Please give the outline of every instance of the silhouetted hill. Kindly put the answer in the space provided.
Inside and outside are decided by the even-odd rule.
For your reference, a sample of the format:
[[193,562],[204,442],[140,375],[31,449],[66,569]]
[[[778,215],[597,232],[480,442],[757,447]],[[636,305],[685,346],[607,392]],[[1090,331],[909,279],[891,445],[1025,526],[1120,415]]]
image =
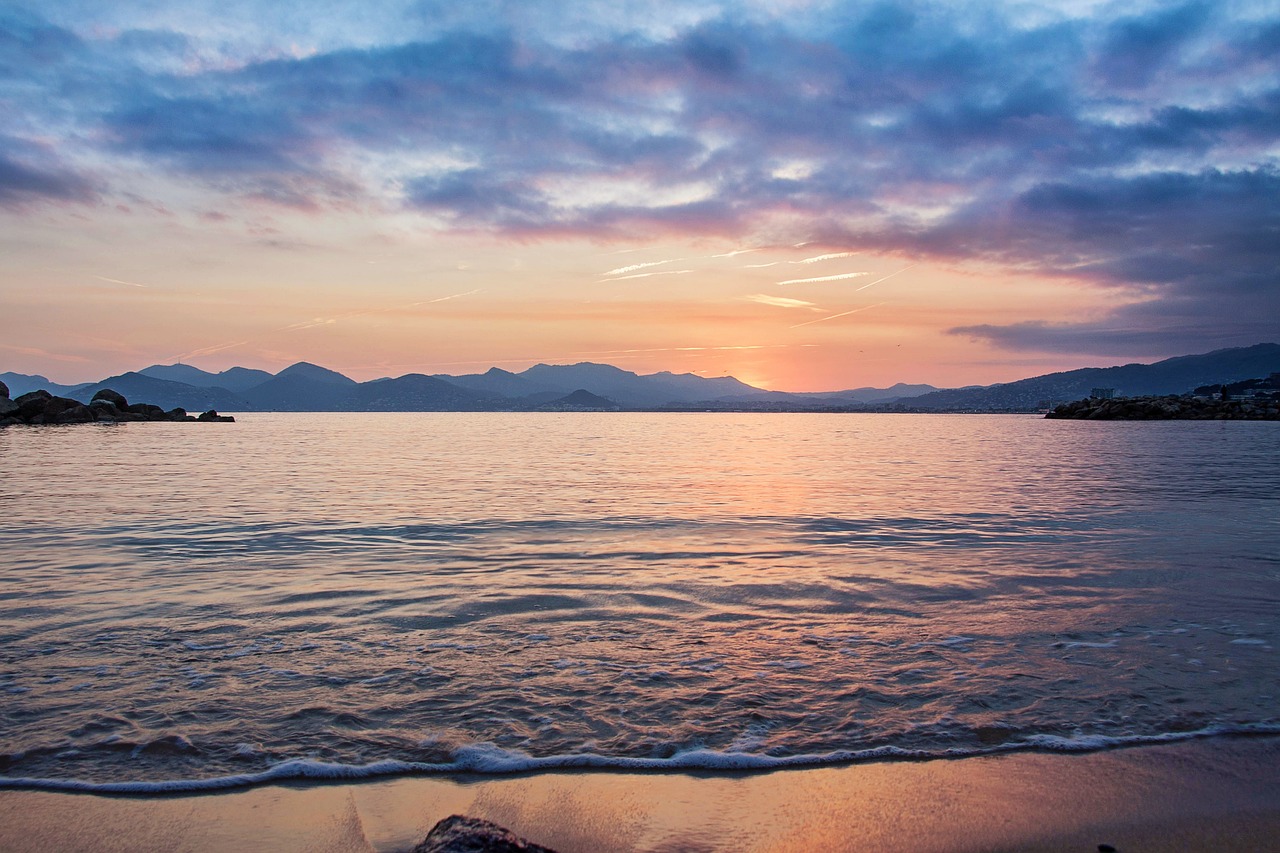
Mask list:
[[9,389],[11,397],[15,397],[37,390],[46,390],[55,395],[67,397],[69,392],[84,385],[65,385],[53,382],[42,375],[34,374],[24,374],[12,372],[0,373],[0,381],[4,382]]
[[1093,388],[1114,388],[1117,396],[1145,396],[1190,393],[1196,386],[1264,376],[1280,370],[1280,344],[1268,343],[1249,347],[1218,350],[1205,354],[1177,357],[1150,364],[1133,364],[1104,368],[1087,368],[1044,375],[1014,382],[976,388],[938,391],[903,401],[904,405],[918,410],[988,410],[1033,411],[1047,404],[1077,400],[1088,396]]
[[99,390],[108,389],[115,391],[132,401],[147,402],[165,409],[179,407],[197,413],[213,409],[221,411],[242,411],[246,409],[246,401],[223,388],[201,388],[184,383],[158,379],[135,371],[110,377],[97,383],[78,386],[65,395],[88,404]]
[[252,409],[263,411],[344,411],[344,402],[347,392],[359,384],[344,375],[306,362],[300,362],[281,371],[272,378],[243,392],[242,396]]
[[[1190,393],[1195,387],[1262,377],[1280,371],[1280,344],[1270,343],[1163,360],[1159,362],[1066,371],[990,386],[935,391],[932,386],[899,384],[886,388],[861,388],[825,393],[793,393],[759,390],[730,377],[711,378],[665,372],[641,375],[605,364],[537,365],[517,374],[495,367],[484,373],[460,376],[411,374],[359,384],[341,373],[302,361],[274,375],[238,367],[215,374],[186,365],[158,365],[91,384],[68,386],[50,382],[43,376],[12,373],[0,374],[15,396],[39,389],[85,401],[103,387],[168,408],[229,411],[509,411],[535,409],[548,404],[600,409],[599,400],[625,409],[702,408],[757,410],[800,410],[825,407],[892,408],[926,411],[1033,411],[1048,404],[1081,399],[1097,387],[1114,388],[1117,395],[1134,396]],[[237,388],[203,385],[216,380]],[[183,376],[191,382],[166,379]]]
[[458,386],[487,394],[513,398],[523,398],[539,394],[561,395],[566,392],[558,386],[541,384],[523,376],[498,368],[494,367],[482,374],[470,374],[455,376],[444,374],[438,374],[433,377]]
[[357,411],[480,411],[514,407],[510,399],[461,388],[438,378],[419,374],[408,374],[397,378],[376,380],[357,385],[341,394],[338,405],[344,410]]
[[234,367],[216,374],[186,364],[153,365],[143,369],[138,373],[159,379],[180,382],[196,387],[219,387],[234,392],[245,391],[273,378],[273,375],[265,371],[238,367]]
[[583,389],[579,389],[566,396],[543,403],[536,408],[540,411],[618,411],[621,407],[613,401],[597,395]]
[[339,386],[353,386],[359,383],[340,373],[308,362],[298,362],[284,369],[275,375],[274,379],[301,379]]

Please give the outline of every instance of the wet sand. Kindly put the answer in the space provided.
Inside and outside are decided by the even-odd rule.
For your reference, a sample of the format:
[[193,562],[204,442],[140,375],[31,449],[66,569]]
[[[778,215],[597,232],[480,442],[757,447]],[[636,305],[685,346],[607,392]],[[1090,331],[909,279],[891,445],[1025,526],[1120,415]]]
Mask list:
[[1280,851],[1280,737],[1211,739],[1077,755],[1026,753],[954,760],[862,764],[753,774],[694,774],[570,772],[499,778],[400,778],[351,784],[268,786],[211,795],[119,797],[12,790],[0,791],[0,848],[15,853],[30,851],[306,851],[313,853],[409,850],[440,819],[454,812],[483,817],[564,853],[595,851],[856,851],[1097,851],[1105,843],[1122,852],[1179,850]]

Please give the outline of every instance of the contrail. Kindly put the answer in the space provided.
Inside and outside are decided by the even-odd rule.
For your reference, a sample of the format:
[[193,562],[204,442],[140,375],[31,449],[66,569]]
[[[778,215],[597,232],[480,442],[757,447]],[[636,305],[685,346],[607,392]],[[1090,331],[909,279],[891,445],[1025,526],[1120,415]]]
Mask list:
[[765,294],[754,294],[743,297],[744,299],[761,304],[784,308],[807,308],[811,310],[822,310],[813,303],[807,301],[782,297],[778,297]]
[[[794,325],[788,328],[797,328],[838,318],[870,309],[885,304],[884,302],[825,317],[799,324]],[[908,266],[882,277],[874,281],[856,288],[853,292],[857,292],[863,290],[880,283],[912,268],[918,264],[912,264]]]
[[765,268],[773,266],[778,264],[779,262],[775,261],[775,262],[762,263],[758,264],[747,264],[742,268]]
[[842,317],[859,313],[888,303],[882,302],[856,309],[794,325],[789,327],[793,329]]
[[880,283],[912,268],[918,264],[912,264],[904,268],[889,274],[875,281],[868,283],[857,288],[851,291],[855,293]]
[[602,273],[602,275],[609,276],[621,275],[621,274],[634,272],[641,269],[675,262],[683,259],[678,258],[651,262],[647,262],[630,265],[622,267]]
[[[628,275],[623,275],[612,278],[598,280],[596,283],[603,283],[612,282],[656,276],[675,275],[687,274],[694,271],[690,269],[683,270],[661,271],[656,272],[636,273]],[[647,264],[639,266],[649,266],[652,264]]]
[[149,286],[142,284],[106,277],[98,275],[94,275],[94,277],[102,281],[124,285],[140,288],[146,288]]
[[789,262],[793,264],[811,264],[829,260],[851,257],[861,254],[862,252],[848,251],[846,252],[830,253]]
[[761,248],[749,248],[747,249],[740,249],[731,251],[726,253],[717,254],[710,256],[713,258],[728,258],[743,254],[761,251]]
[[854,272],[849,273],[818,277],[787,280],[778,282],[779,285],[785,285],[803,283],[813,283],[852,279],[869,275],[869,272]]

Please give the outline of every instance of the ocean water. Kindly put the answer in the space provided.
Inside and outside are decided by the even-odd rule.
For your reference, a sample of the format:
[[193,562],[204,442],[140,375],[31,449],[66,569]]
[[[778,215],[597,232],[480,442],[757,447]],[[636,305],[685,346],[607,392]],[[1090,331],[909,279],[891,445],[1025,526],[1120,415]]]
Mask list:
[[4,429],[0,441],[0,784],[103,791],[197,790],[292,778],[351,778],[386,773],[513,772],[559,767],[758,768],[840,761],[970,755],[1011,749],[1080,750],[1219,734],[1280,732],[1280,424],[1265,422],[1090,423],[1009,416],[429,413],[244,415],[237,424],[132,424]]

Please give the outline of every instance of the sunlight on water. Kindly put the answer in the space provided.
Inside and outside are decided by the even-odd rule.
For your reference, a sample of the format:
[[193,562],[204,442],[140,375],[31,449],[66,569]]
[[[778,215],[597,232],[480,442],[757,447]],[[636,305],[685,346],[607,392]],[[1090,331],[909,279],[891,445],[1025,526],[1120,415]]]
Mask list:
[[1200,732],[1277,730],[1276,604],[1280,602],[1280,432],[1273,423],[1082,423],[999,416],[378,414],[370,415],[246,415],[236,424],[143,424],[7,430],[0,434],[0,509],[4,513],[0,654],[0,774],[12,778],[154,781],[316,773],[321,765],[507,770],[567,763],[747,766],[880,755],[964,754],[1008,747],[1085,748]]

